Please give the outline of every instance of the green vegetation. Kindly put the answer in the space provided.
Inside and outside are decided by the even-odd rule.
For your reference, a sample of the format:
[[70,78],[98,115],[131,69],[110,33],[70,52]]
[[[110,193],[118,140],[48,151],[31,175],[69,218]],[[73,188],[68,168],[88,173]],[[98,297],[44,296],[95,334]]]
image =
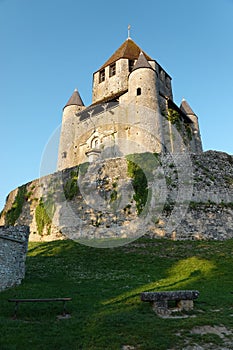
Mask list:
[[111,192],[110,197],[110,203],[111,203],[117,200],[117,196],[118,196],[117,192],[115,189]]
[[48,199],[44,201],[43,198],[41,198],[39,203],[36,208],[35,212],[35,216],[37,227],[38,233],[42,236],[45,226],[47,230],[47,234],[51,234],[50,233],[51,228],[52,220],[55,210],[55,206],[53,202],[51,197],[48,198]]
[[[77,166],[77,170],[75,170],[71,171],[70,176],[70,177],[66,182],[64,185],[64,192],[66,199],[71,200],[78,194],[78,186],[77,181],[78,179],[79,169]],[[84,171],[85,171],[84,167],[83,170]]]
[[229,176],[224,176],[224,178],[226,182],[229,186],[232,186],[233,184],[233,177]]
[[169,122],[170,120],[171,124],[175,125],[178,131],[182,130],[181,129],[181,117],[179,113],[177,111],[170,108],[168,110],[167,118]]
[[79,169],[80,174],[83,176],[85,175],[87,171],[90,164],[89,162],[85,162],[85,163],[80,164],[78,169]]
[[148,181],[153,180],[154,178],[153,172],[160,163],[158,154],[146,153],[141,154],[134,154],[127,156],[128,168],[128,175],[133,179],[132,183],[135,193],[133,197],[136,203],[137,213],[140,214],[143,210],[148,200],[149,196],[148,185]]
[[206,202],[198,202],[190,201],[189,204],[189,208],[192,209],[199,209],[197,208],[203,209],[207,209],[214,206],[214,207],[218,207],[220,210],[220,208],[233,209],[233,203],[231,202],[226,202],[228,203],[223,202],[223,201],[219,203],[213,202],[209,200]]
[[[228,348],[218,335],[208,334],[202,336],[190,333],[194,327],[209,326],[221,326],[232,332],[233,325],[232,308],[233,303],[232,286],[233,240],[221,242],[194,241],[176,242],[165,240],[152,240],[143,238],[121,248],[103,249],[91,248],[69,241],[59,241],[47,243],[30,243],[26,266],[26,277],[22,285],[0,293],[0,349],[7,350],[41,349],[46,350],[82,350],[121,350],[123,345],[129,345],[139,350],[170,349],[179,350],[189,345],[193,349],[197,343],[200,347],[211,343],[209,349]],[[185,289],[196,289],[200,291],[200,296],[194,304],[194,309],[187,318],[163,319],[154,314],[149,303],[141,303],[140,298],[141,291],[183,290]],[[6,301],[10,298],[31,298],[64,297],[72,297],[72,302],[67,303],[67,308],[71,315],[70,319],[59,320],[55,317],[62,312],[62,306],[58,303],[37,303],[19,304],[18,320],[10,319],[15,307]],[[233,335],[224,335],[225,339],[232,343]]]
[[176,128],[178,132],[182,132],[182,137],[185,144],[189,143],[187,142],[190,141],[191,141],[193,136],[192,129],[189,123],[185,122],[184,123],[182,128],[181,117],[181,116],[178,111],[175,110],[169,107],[167,115],[165,113],[167,120],[171,122],[171,124],[175,125]]
[[22,211],[22,208],[25,201],[27,192],[26,185],[24,185],[20,187],[19,186],[18,191],[13,204],[12,205],[11,209],[8,210],[5,215],[6,225],[14,225],[19,217]]
[[128,175],[133,178],[133,182],[132,182],[135,193],[133,197],[136,202],[137,213],[140,214],[145,206],[145,205],[147,201],[148,194],[147,179],[142,169],[136,164],[132,161],[128,159]]

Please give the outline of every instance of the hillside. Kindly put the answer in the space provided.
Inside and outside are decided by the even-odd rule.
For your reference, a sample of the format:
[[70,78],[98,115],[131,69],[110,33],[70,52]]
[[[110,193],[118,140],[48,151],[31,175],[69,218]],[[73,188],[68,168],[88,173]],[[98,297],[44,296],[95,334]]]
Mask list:
[[179,163],[179,155],[167,155],[149,154],[135,155],[124,158],[109,159],[93,164],[86,163],[48,176],[31,182],[16,189],[9,194],[5,207],[0,216],[0,225],[30,225],[30,241],[50,241],[58,239],[73,238],[80,240],[89,240],[93,238],[113,238],[131,240],[138,238],[142,233],[147,234],[151,237],[164,237],[176,239],[212,239],[223,240],[233,237],[233,157],[225,153],[213,151],[209,151],[201,154],[190,154]]
[[[202,349],[223,350],[232,349],[233,339],[233,306],[232,285],[233,241],[215,242],[194,241],[176,242],[162,239],[154,240],[142,238],[121,248],[99,249],[83,246],[68,240],[45,243],[30,243],[26,265],[26,277],[21,286],[0,293],[0,346],[1,350],[25,349],[62,350],[118,350],[122,349],[126,350],[185,350]],[[182,289],[196,289],[200,291],[200,296],[195,303],[193,311],[188,313],[188,319],[186,313],[174,315],[174,318],[163,319],[154,314],[149,304],[140,302],[140,292],[152,290],[180,290]],[[7,302],[8,298],[31,298],[60,297],[69,295],[73,300],[67,306],[71,315],[70,319],[59,319],[55,316],[61,313],[62,306],[57,303],[20,304],[17,320],[11,320],[14,306]]]

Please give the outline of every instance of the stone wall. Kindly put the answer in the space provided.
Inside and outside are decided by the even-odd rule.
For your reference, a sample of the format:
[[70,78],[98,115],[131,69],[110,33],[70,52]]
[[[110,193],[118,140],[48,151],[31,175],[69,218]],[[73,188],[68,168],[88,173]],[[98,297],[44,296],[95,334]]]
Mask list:
[[[30,226],[30,241],[48,241],[82,236],[86,239],[99,238],[109,238],[114,233],[118,237],[134,236],[137,229],[136,236],[147,234],[152,237],[165,237],[175,239],[214,239],[219,240],[233,238],[233,157],[223,152],[208,151],[201,154],[188,154],[189,163],[185,162],[179,166],[192,175],[190,179],[185,175],[182,180],[176,155],[154,156],[150,159],[136,160],[136,162],[148,176],[146,184],[141,172],[134,168],[134,176],[126,157],[109,159],[64,170],[27,184],[19,217],[15,217],[14,208],[18,206],[19,199],[17,194],[19,189],[15,190],[9,195],[0,219],[0,225],[10,224],[7,220],[14,218],[12,224],[19,225],[25,224]],[[149,190],[148,195],[144,195],[148,184]],[[153,207],[161,209],[159,211],[150,209]],[[180,196],[180,189],[184,196]],[[179,201],[183,202],[179,207]]]
[[13,226],[5,227],[1,226],[0,229],[0,291],[13,286],[20,284],[25,275],[25,262],[27,250],[29,233],[29,226]]

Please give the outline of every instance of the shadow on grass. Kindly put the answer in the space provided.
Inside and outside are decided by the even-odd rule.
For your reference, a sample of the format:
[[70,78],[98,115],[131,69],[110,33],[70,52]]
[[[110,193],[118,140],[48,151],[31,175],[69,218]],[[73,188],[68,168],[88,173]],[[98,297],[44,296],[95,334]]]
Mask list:
[[149,291],[160,291],[165,289],[171,290],[171,288],[185,288],[189,285],[191,285],[198,281],[199,279],[204,277],[206,278],[211,277],[211,274],[215,266],[213,263],[207,260],[193,257],[187,259],[181,260],[168,270],[168,277],[164,279],[140,286],[140,287],[130,291],[122,294],[115,298],[103,302],[104,305],[112,304],[117,302],[121,302],[131,297],[134,297],[142,292]]

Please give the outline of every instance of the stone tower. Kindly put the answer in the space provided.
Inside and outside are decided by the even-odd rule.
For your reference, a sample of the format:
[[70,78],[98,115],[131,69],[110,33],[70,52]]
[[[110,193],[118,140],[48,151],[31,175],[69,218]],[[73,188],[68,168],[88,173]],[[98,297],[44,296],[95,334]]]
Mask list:
[[58,169],[70,168],[70,159],[72,151],[74,147],[75,133],[74,125],[77,117],[77,113],[81,112],[85,107],[83,102],[77,89],[75,89],[71,97],[63,109],[63,115],[61,129],[59,148]]
[[202,151],[201,140],[197,117],[186,101],[182,101],[180,108],[174,103],[173,98],[170,75],[163,69],[161,65],[142,50],[132,39],[128,38],[102,66],[93,75],[92,102],[91,106],[85,107],[77,89],[73,94],[64,108],[63,115],[58,160],[58,171],[85,162],[103,158],[122,156],[133,152],[138,153],[145,151],[153,152],[174,151],[171,123],[177,127],[186,145],[188,151],[196,153]]

